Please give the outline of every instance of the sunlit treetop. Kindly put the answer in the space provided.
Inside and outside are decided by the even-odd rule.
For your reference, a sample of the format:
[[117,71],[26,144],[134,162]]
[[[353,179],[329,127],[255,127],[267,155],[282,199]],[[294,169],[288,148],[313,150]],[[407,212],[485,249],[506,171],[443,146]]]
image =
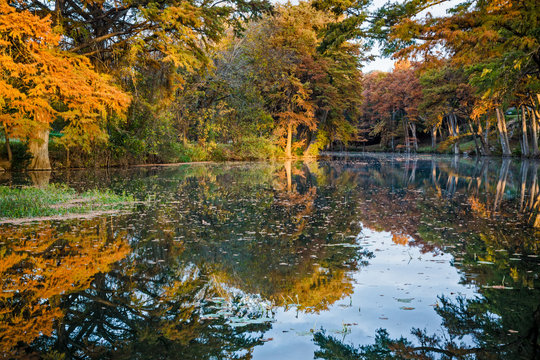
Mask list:
[[97,73],[86,57],[69,53],[58,48],[61,36],[51,29],[51,16],[40,17],[26,10],[20,11],[12,6],[5,0],[0,0],[0,87],[0,121],[7,127],[10,136],[22,139],[33,138],[36,132],[48,128],[49,124],[60,117],[67,125],[65,134],[79,140],[93,140],[105,136],[100,127],[101,122],[111,111],[121,115],[129,103],[130,97],[111,84],[110,76]]

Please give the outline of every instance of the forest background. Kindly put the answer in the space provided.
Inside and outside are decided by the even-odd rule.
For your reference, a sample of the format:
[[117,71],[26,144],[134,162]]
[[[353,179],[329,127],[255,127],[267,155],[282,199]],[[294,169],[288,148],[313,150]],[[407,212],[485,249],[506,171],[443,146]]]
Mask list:
[[[534,0],[513,1],[505,0],[454,1],[412,0],[376,7],[368,0],[322,0],[274,5],[264,0],[0,0],[0,121],[2,125],[0,167],[15,169],[40,169],[214,160],[239,160],[316,156],[323,150],[344,150],[461,153],[487,155],[539,157],[538,130],[540,118],[540,30],[538,19],[540,4]],[[391,72],[361,72],[375,45],[385,54],[398,60]],[[442,3],[452,4],[446,14],[435,15],[430,10]]]

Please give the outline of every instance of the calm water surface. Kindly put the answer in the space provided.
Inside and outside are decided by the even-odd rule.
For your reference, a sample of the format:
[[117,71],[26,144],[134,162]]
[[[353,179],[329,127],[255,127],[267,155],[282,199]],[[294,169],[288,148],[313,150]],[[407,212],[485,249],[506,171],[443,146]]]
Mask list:
[[103,359],[380,359],[391,349],[396,358],[540,359],[540,232],[538,166],[536,162],[368,155],[349,157],[337,156],[323,161],[186,165],[181,167],[59,173],[1,178],[3,184],[66,183],[77,189],[105,188],[134,195],[140,201],[131,212],[87,219],[0,226],[0,358]]

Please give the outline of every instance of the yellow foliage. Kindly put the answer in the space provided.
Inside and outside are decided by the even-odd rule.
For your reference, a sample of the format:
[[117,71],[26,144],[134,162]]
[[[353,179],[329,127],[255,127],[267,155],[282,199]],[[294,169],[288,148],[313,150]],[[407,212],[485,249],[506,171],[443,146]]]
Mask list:
[[53,322],[63,316],[62,310],[58,307],[56,299],[60,295],[87,289],[96,273],[109,271],[110,265],[125,257],[131,251],[123,233],[115,234],[112,240],[108,235],[105,219],[92,220],[93,224],[80,232],[59,233],[53,225],[38,225],[13,228],[2,228],[0,239],[3,246],[0,252],[0,353],[10,354],[18,343],[29,343],[40,335],[50,335],[53,330]]
[[295,282],[292,288],[286,291],[275,294],[271,297],[280,305],[286,305],[294,303],[299,304],[299,309],[308,312],[318,312],[328,310],[328,307],[353,292],[352,280],[348,274],[343,270],[327,270],[318,268],[310,277],[303,278]]
[[398,233],[392,233],[392,240],[395,244],[400,245],[408,245],[409,241],[409,239],[407,235],[405,235]]
[[0,0],[0,100],[0,120],[9,131],[9,136],[24,139],[33,137],[37,129],[48,128],[50,123],[59,118],[67,122],[68,126],[64,130],[66,142],[82,144],[105,137],[100,124],[111,111],[122,115],[129,105],[130,97],[112,84],[110,77],[96,72],[86,57],[63,51],[59,48],[60,36],[53,31],[48,17],[42,18],[27,11],[17,11],[4,0]]

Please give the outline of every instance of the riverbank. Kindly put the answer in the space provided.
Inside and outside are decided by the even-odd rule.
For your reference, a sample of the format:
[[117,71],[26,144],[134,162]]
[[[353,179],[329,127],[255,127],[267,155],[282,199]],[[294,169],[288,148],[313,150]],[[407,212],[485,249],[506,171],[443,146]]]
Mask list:
[[113,193],[109,190],[99,190],[95,189],[79,192],[65,185],[49,184],[41,187],[18,187],[0,186],[0,223],[22,223],[26,222],[95,216],[103,214],[110,214],[125,210],[133,205],[135,199],[130,195]]
[[[56,140],[52,139],[48,148],[51,169],[104,168],[172,164],[213,161],[219,162],[230,161],[265,160],[284,157],[284,151],[270,140],[265,138],[247,138],[240,141],[228,144],[209,142],[204,144],[175,142],[169,144],[160,149],[154,149],[142,147],[135,149],[124,146],[109,146],[97,145],[85,150],[73,148],[67,149]],[[28,147],[26,143],[10,141],[10,156],[4,143],[0,141],[0,169],[20,171],[27,168],[32,158],[28,151]],[[11,157],[12,161],[7,160]]]

